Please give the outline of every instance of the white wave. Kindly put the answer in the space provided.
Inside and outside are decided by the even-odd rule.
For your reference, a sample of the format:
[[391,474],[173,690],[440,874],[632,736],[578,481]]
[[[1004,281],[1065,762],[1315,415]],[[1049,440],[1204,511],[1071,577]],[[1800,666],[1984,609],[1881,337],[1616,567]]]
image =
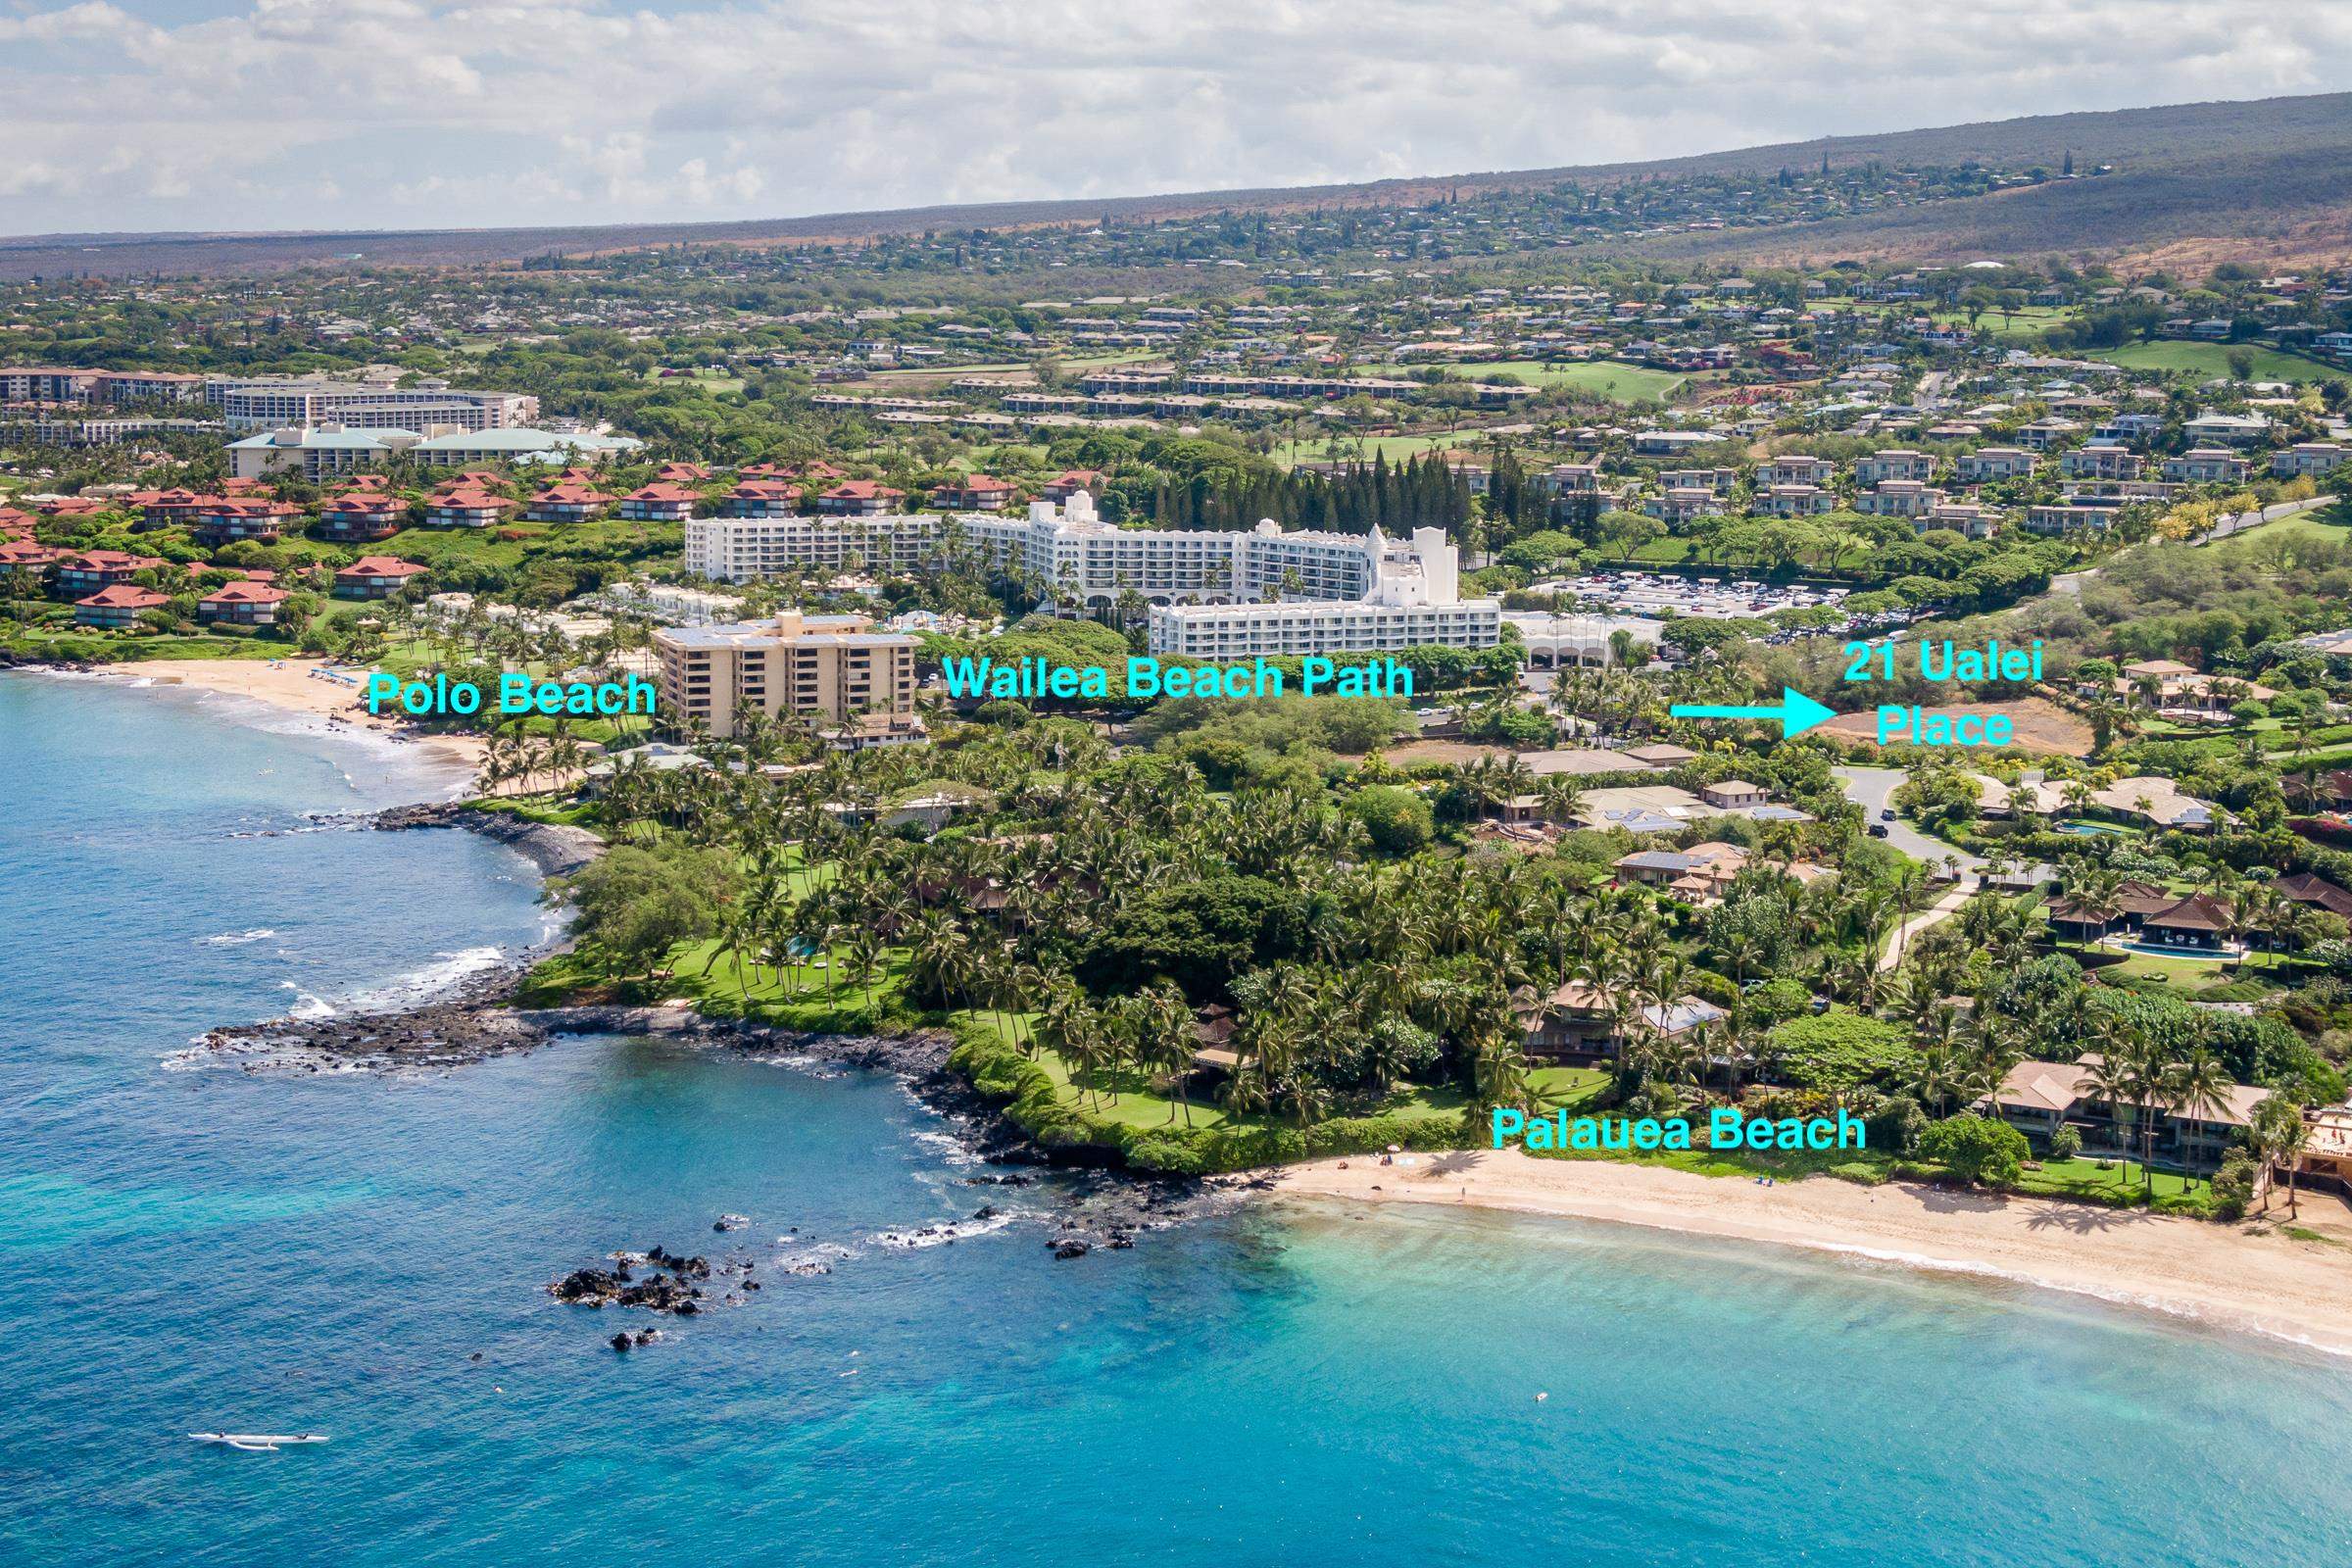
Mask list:
[[986,1218],[947,1222],[914,1230],[888,1230],[875,1233],[866,1239],[871,1245],[910,1250],[928,1248],[994,1232],[1005,1228],[1024,1216],[1007,1210]]
[[295,993],[296,1000],[286,1015],[295,1019],[309,1021],[336,1016],[338,1009],[331,1004],[290,981],[279,981],[279,988]]
[[236,947],[279,935],[273,928],[252,928],[242,932],[218,934],[210,937],[195,939],[195,945],[213,947]]
[[494,945],[435,954],[435,961],[398,977],[380,987],[353,994],[345,1001],[344,1010],[361,1013],[389,1011],[412,1006],[454,989],[466,979],[495,969],[507,960],[504,950]]

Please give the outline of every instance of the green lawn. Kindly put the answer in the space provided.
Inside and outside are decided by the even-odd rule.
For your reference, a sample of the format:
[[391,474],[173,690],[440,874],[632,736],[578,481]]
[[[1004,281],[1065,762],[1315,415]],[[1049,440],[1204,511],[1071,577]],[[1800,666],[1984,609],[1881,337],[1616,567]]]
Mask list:
[[[2028,306],[2006,314],[1989,308],[1972,324],[1997,340],[2020,341],[2035,339],[2048,327],[2065,319],[2072,313],[2065,307]],[[1939,324],[1971,326],[1966,311],[1939,310],[1929,313]]]
[[1620,402],[1665,398],[1688,381],[1684,373],[1605,361],[1565,364],[1521,360],[1462,364],[1451,368],[1461,374],[1481,380],[1507,373],[1530,385],[1546,388],[1563,387],[1592,393]]
[[2344,368],[2303,356],[2250,344],[2169,341],[2135,343],[2115,349],[2089,352],[2085,357],[2139,370],[2157,370],[2187,374],[2203,379],[2230,377],[2229,354],[2241,348],[2253,357],[2252,379],[2303,382],[2345,376]]
[[1285,443],[1275,448],[1272,456],[1277,464],[1288,468],[1305,461],[1355,460],[1370,464],[1377,456],[1392,464],[1429,451],[1444,450],[1475,438],[1475,432],[1459,432],[1452,434],[1381,436],[1357,439],[1341,438],[1335,446],[1321,438]]
[[646,371],[646,379],[658,385],[694,385],[714,393],[740,392],[746,384],[745,377],[697,370],[678,375],[663,375],[657,367]]
[[[2110,1202],[2141,1193],[2142,1168],[2136,1161],[2111,1161],[2105,1170],[2093,1159],[2079,1157],[2065,1161],[2042,1161],[2038,1169],[2027,1169],[2016,1190],[2032,1195],[2068,1198]],[[2153,1196],[2160,1204],[2168,1200],[2201,1200],[2210,1195],[2210,1182],[2160,1170],[2153,1175]]]

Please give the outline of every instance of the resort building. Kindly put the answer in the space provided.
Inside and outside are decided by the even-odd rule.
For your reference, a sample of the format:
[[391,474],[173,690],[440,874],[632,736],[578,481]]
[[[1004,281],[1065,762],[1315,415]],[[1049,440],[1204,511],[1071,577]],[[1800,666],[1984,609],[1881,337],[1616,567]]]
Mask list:
[[359,492],[329,500],[321,505],[319,520],[312,530],[313,537],[326,543],[368,543],[388,537],[400,528],[405,506],[395,497],[379,492]]
[[243,539],[263,543],[277,543],[286,528],[298,524],[303,510],[290,503],[270,501],[220,499],[211,501],[193,514],[190,524],[194,541],[211,549]]
[[220,408],[230,428],[336,423],[388,426],[416,431],[442,427],[470,431],[527,425],[538,416],[538,400],[530,395],[460,390],[429,379],[413,388],[308,377],[212,378],[204,383],[204,400]]
[[1971,484],[2000,481],[2033,474],[2039,461],[2035,454],[2020,447],[1988,446],[1958,458],[1954,466],[1960,481]]
[[202,621],[248,625],[273,625],[280,606],[290,596],[286,591],[263,582],[240,580],[226,585],[198,602],[197,618]]
[[2174,483],[2235,483],[2246,479],[2249,467],[2247,460],[2224,448],[2200,447],[2163,461],[2160,471],[2163,481]]
[[[1396,653],[1419,645],[1489,648],[1500,641],[1500,608],[1494,599],[1463,601],[1458,594],[1458,554],[1439,528],[1416,529],[1409,546],[1392,546],[1377,528],[1359,540],[1349,537],[1370,579],[1359,594],[1252,604],[1163,604],[1150,611],[1149,645],[1153,654],[1211,660],[1365,653]],[[1251,547],[1333,536],[1283,535],[1269,521],[1244,537],[1246,575]],[[1298,574],[1286,566],[1283,581],[1296,583]]]
[[385,460],[416,447],[424,439],[418,432],[401,428],[329,424],[316,426],[285,425],[230,442],[226,448],[231,473],[238,478],[259,478],[275,472],[298,473],[314,482],[379,467]]
[[2272,454],[2271,468],[2274,475],[2286,478],[2323,476],[2331,473],[2352,458],[2352,450],[2335,441],[2299,443]]
[[397,593],[413,579],[429,569],[420,564],[387,557],[367,556],[335,571],[333,592],[337,597],[375,600],[388,598]]
[[700,722],[714,736],[733,737],[755,712],[775,720],[788,715],[828,724],[835,745],[860,746],[921,739],[923,732],[914,712],[916,637],[876,632],[870,619],[859,615],[808,616],[788,611],[768,621],[659,629],[653,636],[662,714],[675,726]]
[[95,550],[66,556],[56,561],[53,592],[56,598],[78,601],[111,587],[128,584],[136,572],[163,568],[170,564],[164,560],[106,550]]
[[685,526],[684,566],[689,574],[724,581],[750,582],[795,568],[848,569],[853,564],[880,571],[907,571],[933,559],[941,548],[944,519],[932,514],[862,517],[809,517],[786,512],[770,515],[688,519]]
[[681,522],[692,516],[694,509],[702,498],[697,492],[674,483],[657,481],[632,492],[620,500],[618,514],[623,520],[642,521]]
[[426,526],[441,528],[477,528],[496,525],[505,514],[516,510],[516,502],[474,488],[455,488],[431,495],[424,503],[424,522]]
[[139,614],[146,611],[164,608],[170,603],[169,597],[159,592],[128,583],[118,583],[76,601],[74,618],[76,625],[94,629],[125,629],[135,624]]
[[527,505],[524,514],[527,520],[555,523],[573,523],[591,520],[614,503],[617,498],[597,490],[593,485],[577,480],[560,480],[539,491]]

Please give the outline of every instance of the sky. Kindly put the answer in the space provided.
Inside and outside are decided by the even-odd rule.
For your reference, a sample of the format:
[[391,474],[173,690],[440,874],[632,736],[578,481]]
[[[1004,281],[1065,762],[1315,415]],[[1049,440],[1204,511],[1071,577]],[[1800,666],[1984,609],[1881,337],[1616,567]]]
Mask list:
[[1664,157],[1839,133],[1895,130],[2023,115],[2352,89],[2352,0],[0,0],[0,234],[179,229],[399,228],[717,220],[957,203],[1321,183]]

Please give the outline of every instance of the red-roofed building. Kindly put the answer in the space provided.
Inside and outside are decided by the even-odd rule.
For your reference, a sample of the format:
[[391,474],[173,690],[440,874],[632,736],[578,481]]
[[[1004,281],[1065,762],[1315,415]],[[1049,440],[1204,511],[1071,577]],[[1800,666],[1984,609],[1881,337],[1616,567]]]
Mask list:
[[240,580],[225,585],[198,602],[197,612],[198,620],[249,625],[274,625],[279,606],[291,596],[286,591],[268,584]]
[[164,567],[170,564],[159,558],[151,558],[105,550],[96,550],[66,556],[57,561],[54,593],[59,599],[80,600],[110,587],[127,584],[136,572]]
[[99,629],[125,629],[135,624],[138,614],[145,611],[162,608],[171,603],[167,595],[129,583],[118,583],[76,601],[74,619],[78,626]]
[[29,537],[37,525],[38,519],[31,514],[6,506],[0,506],[0,538],[19,538]]
[[424,522],[426,526],[447,528],[462,527],[475,528],[490,526],[501,521],[504,514],[516,510],[516,503],[476,488],[460,486],[446,488],[427,498],[424,504]]
[[71,553],[62,548],[43,545],[31,539],[15,539],[0,544],[0,569],[20,567],[35,567],[44,568]]
[[212,503],[193,519],[193,536],[197,543],[213,548],[241,539],[272,544],[280,539],[285,528],[296,523],[302,514],[301,509],[291,503],[263,500],[221,500]]
[[368,555],[335,572],[334,594],[338,597],[370,600],[384,599],[400,591],[410,580],[429,570],[426,566],[393,558]]
[[798,514],[804,493],[800,486],[777,480],[748,479],[738,484],[722,502],[723,515],[739,518],[769,518],[790,516]]
[[933,505],[947,510],[988,512],[1000,512],[1012,503],[1016,487],[1009,481],[976,473],[933,489],[931,500]]
[[125,498],[125,506],[140,511],[142,529],[190,524],[200,514],[220,503],[223,497],[176,487],[161,491],[137,492]]
[[108,510],[108,504],[94,498],[74,496],[55,498],[40,504],[43,514],[52,518],[92,516]]
[[326,501],[321,507],[319,522],[312,529],[313,538],[335,543],[357,543],[377,541],[398,532],[405,508],[396,496],[369,491],[358,491]]
[[1109,475],[1098,470],[1085,469],[1064,471],[1040,489],[1040,498],[1063,503],[1072,495],[1083,491],[1100,500]]
[[897,513],[905,496],[903,492],[871,480],[848,480],[835,485],[818,496],[814,505],[820,514],[839,515],[877,515]]
[[[634,492],[620,501],[619,514],[623,519],[643,521],[683,521],[691,516],[695,506],[701,499],[698,493],[674,483],[657,481]],[[664,467],[690,466],[669,465]]]
[[602,514],[616,498],[582,480],[563,479],[549,485],[533,497],[526,510],[525,516],[532,520],[562,523],[585,521]]
[[656,481],[674,483],[695,483],[709,480],[710,474],[708,468],[700,465],[676,462],[667,462],[661,465],[656,471]]

